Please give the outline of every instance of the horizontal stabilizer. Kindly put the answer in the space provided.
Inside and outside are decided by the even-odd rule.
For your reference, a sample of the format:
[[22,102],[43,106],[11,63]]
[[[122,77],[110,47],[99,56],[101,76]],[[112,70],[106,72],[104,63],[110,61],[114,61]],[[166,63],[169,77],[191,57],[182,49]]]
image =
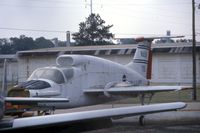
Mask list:
[[137,43],[138,42],[142,42],[146,40],[151,41],[155,40],[153,39],[157,39],[170,38],[182,38],[185,36],[155,36],[151,37],[140,37],[136,38]]
[[[122,107],[118,108],[114,108],[97,110],[78,112],[68,113],[52,115],[42,116],[33,117],[25,118],[21,118],[13,120],[12,127],[9,128],[12,129],[21,128],[38,127],[42,126],[44,127],[50,125],[56,125],[63,124],[67,125],[67,123],[73,123],[88,120],[105,118],[120,117],[133,116],[149,114],[154,113],[169,111],[173,111],[175,110],[184,108],[186,105],[185,103],[181,102],[176,102],[172,103],[166,103],[149,105],[141,106]],[[0,129],[1,130],[3,130],[4,129]]]
[[8,102],[14,104],[26,104],[24,105],[31,104],[35,104],[45,102],[69,102],[69,99],[65,98],[40,98],[36,97],[38,98],[26,97],[6,97],[5,100],[5,102]]

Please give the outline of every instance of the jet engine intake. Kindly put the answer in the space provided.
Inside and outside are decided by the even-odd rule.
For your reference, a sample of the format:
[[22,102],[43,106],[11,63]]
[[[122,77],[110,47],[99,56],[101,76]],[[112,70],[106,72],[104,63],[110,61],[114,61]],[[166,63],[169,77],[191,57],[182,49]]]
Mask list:
[[64,66],[75,66],[80,65],[87,62],[89,59],[87,57],[78,55],[62,55],[60,56],[56,59],[56,61],[57,65]]

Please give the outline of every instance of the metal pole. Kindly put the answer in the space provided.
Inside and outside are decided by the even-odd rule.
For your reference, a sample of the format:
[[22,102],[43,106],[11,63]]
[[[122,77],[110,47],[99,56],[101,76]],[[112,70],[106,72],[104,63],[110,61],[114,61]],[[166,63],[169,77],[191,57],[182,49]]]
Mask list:
[[[3,77],[2,88],[2,92],[4,98],[7,94],[7,59],[4,59],[3,72]],[[1,89],[0,91],[1,93]],[[1,97],[1,96],[0,95],[0,97]]]
[[92,7],[93,3],[92,5],[92,0],[90,1],[91,13],[92,15]]
[[67,31],[66,34],[66,46],[70,46],[70,31]]
[[196,91],[196,45],[195,30],[195,0],[192,0],[192,36],[193,42],[192,53],[193,67],[193,100],[197,100]]

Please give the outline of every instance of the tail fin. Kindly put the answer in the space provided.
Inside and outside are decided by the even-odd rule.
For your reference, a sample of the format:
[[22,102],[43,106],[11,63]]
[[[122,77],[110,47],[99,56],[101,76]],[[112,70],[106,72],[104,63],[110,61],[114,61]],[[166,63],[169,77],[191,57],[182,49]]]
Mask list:
[[141,40],[143,41],[139,43],[136,50],[135,54],[132,61],[131,62],[127,64],[127,68],[128,67],[136,71],[140,74],[146,78],[147,74],[147,69],[148,63],[149,53],[151,48],[151,44],[152,40],[148,39],[144,39],[146,40]]
[[154,39],[171,38],[181,38],[185,36],[162,36],[160,37],[153,37],[137,38],[136,41],[139,42],[139,43],[134,56],[132,61],[126,65],[128,67],[136,71],[142,75],[143,76],[148,78],[149,79],[151,78],[150,74],[152,73],[146,73],[148,72],[147,70],[149,67],[149,72],[151,72],[151,65],[152,61],[151,52],[151,44]]

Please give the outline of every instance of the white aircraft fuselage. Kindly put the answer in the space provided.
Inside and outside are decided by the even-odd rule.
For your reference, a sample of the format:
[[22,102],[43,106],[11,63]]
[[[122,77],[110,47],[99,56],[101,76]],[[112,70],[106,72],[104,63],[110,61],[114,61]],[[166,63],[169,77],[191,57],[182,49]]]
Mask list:
[[[31,75],[26,82],[19,85],[15,87],[8,92],[8,96],[15,97],[34,97],[57,98],[65,98],[69,99],[69,102],[47,103],[39,103],[39,106],[43,107],[64,108],[80,107],[81,106],[91,105],[108,102],[109,101],[119,99],[119,96],[120,95],[114,96],[109,94],[106,90],[107,89],[118,86],[144,86],[148,85],[148,81],[146,78],[148,59],[151,41],[146,41],[139,43],[134,56],[132,60],[127,65],[123,65],[112,61],[100,58],[94,56],[84,55],[62,55],[56,58],[56,66],[47,67],[41,68],[36,69]],[[105,90],[103,93],[105,95],[99,95],[98,93],[93,95],[88,95],[85,91],[91,89],[98,89]],[[131,92],[131,96],[137,96],[137,94]],[[125,96],[129,96],[129,92],[128,94]]]
[[[54,104],[55,108],[68,108],[96,104],[107,102],[113,99],[113,97],[105,96],[107,95],[97,97],[99,95],[94,96],[88,95],[83,92],[83,90],[99,88],[104,89],[110,85],[114,85],[116,83],[120,83],[126,80],[127,81],[136,86],[141,85],[145,85],[149,82],[145,78],[133,70],[124,65],[123,65],[107,60],[96,57],[83,55],[64,55],[57,58],[57,66],[53,67],[48,67],[36,69],[27,81],[34,80],[39,80],[44,81],[49,83],[51,87],[46,88],[42,89],[29,89],[30,97],[60,97],[69,99],[69,103],[60,103]],[[48,72],[47,76],[49,77],[45,76],[45,71]],[[40,72],[44,74],[39,75]],[[44,104],[40,105],[44,107]]]

